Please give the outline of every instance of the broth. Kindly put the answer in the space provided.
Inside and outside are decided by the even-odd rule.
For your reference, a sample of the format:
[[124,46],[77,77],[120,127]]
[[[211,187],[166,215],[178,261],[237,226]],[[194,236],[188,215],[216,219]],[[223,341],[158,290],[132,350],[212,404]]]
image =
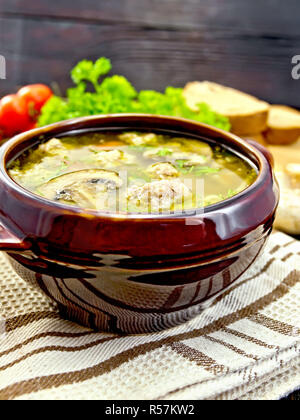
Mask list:
[[15,181],[28,190],[46,198],[61,203],[89,209],[146,213],[186,210],[203,207],[219,202],[235,195],[249,186],[257,178],[257,172],[249,163],[233,153],[218,145],[213,146],[199,140],[152,133],[127,132],[123,133],[88,133],[49,140],[35,148],[28,150],[8,166],[9,174]]

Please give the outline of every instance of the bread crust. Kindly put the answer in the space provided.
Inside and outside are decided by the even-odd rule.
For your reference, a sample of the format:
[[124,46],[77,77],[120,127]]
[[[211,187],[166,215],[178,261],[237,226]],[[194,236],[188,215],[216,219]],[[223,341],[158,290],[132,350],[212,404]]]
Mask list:
[[295,143],[299,138],[300,136],[300,128],[281,129],[277,128],[268,128],[266,132],[265,133],[264,132],[267,143],[275,145],[287,145]]
[[300,135],[300,112],[293,108],[282,105],[271,105],[268,120],[268,127],[265,133],[266,140],[269,144],[280,145],[284,145],[291,144],[295,142],[299,139]]
[[291,185],[291,181],[288,175],[283,171],[274,171],[280,188],[280,200],[275,219],[274,226],[276,229],[281,230],[289,234],[296,235],[300,235],[300,188],[296,188]]
[[234,134],[242,136],[251,135],[256,135],[266,130],[269,111],[269,104],[241,91],[208,81],[201,82],[190,82],[185,87],[183,93],[190,108],[196,110],[197,104],[202,102],[206,103],[215,111],[225,116],[229,119],[231,126],[231,130]]
[[253,135],[257,135],[261,133],[267,129],[268,110],[263,111],[247,115],[228,116],[231,126],[231,130],[234,134],[242,136]]

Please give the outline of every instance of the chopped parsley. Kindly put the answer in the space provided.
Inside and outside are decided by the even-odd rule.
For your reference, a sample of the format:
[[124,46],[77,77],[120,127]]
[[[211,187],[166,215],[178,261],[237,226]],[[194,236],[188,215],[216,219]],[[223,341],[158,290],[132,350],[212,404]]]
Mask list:
[[160,149],[157,153],[157,155],[162,157],[170,155],[172,155],[172,151],[166,148],[162,148],[164,149]]
[[190,166],[192,167],[185,166],[187,161],[189,160],[179,159],[181,160],[176,160],[176,165],[178,169],[179,169],[181,173],[186,174],[192,173],[196,175],[210,174],[217,173],[222,169],[220,168],[215,168],[204,166]]

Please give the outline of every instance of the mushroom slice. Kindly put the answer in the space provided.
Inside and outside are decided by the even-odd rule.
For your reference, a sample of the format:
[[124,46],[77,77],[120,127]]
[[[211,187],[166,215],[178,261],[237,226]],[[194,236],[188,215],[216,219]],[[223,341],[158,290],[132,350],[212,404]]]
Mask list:
[[45,197],[57,201],[75,205],[79,205],[84,207],[93,208],[97,208],[97,201],[105,202],[109,193],[116,190],[122,186],[122,180],[116,172],[104,170],[91,169],[87,170],[81,170],[65,174],[52,179],[46,183],[39,187],[39,192]]

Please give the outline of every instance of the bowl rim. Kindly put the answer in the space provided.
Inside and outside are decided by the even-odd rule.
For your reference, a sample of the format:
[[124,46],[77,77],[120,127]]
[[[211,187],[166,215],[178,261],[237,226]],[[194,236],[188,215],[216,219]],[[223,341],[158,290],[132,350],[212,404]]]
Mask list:
[[[45,206],[50,210],[60,210],[62,214],[77,215],[84,217],[98,217],[110,219],[159,219],[186,218],[203,214],[208,215],[223,208],[234,204],[244,197],[257,190],[263,179],[267,174],[267,169],[266,165],[268,161],[261,151],[256,148],[245,140],[232,133],[210,125],[185,118],[160,115],[131,113],[123,113],[119,114],[102,114],[82,117],[65,120],[24,132],[13,137],[0,148],[0,172],[6,183],[11,189],[28,198]],[[7,168],[7,158],[8,154],[13,152],[14,148],[33,137],[48,135],[53,131],[64,128],[66,133],[73,131],[79,131],[81,128],[72,127],[82,124],[109,119],[116,120],[116,121],[133,119],[132,123],[134,124],[134,120],[153,119],[171,123],[182,123],[206,129],[213,132],[222,138],[226,137],[239,145],[256,159],[258,166],[258,170],[257,177],[253,183],[237,194],[231,197],[211,205],[203,207],[170,213],[163,212],[159,213],[147,213],[119,212],[88,209],[55,202],[55,201],[45,198],[25,188],[16,182],[9,174]],[[152,131],[160,130],[157,128]],[[90,129],[86,127],[83,129]]]

